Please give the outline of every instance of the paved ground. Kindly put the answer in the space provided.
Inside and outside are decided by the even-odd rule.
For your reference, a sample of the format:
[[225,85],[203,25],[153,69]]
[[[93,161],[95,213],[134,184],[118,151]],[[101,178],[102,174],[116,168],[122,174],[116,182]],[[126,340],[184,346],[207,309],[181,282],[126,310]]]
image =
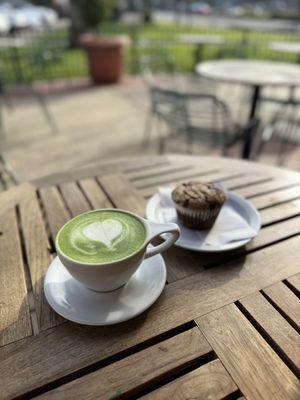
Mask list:
[[[12,101],[14,106],[13,111],[4,107],[3,113],[6,136],[2,142],[2,152],[21,181],[80,166],[89,163],[114,157],[129,155],[136,155],[157,152],[157,133],[154,128],[152,139],[148,148],[141,148],[142,136],[146,114],[148,107],[148,96],[142,81],[138,78],[126,77],[122,84],[108,87],[93,88],[85,81],[75,81],[73,85],[56,84],[49,87],[42,87],[48,94],[49,108],[54,117],[59,128],[59,134],[52,134],[37,103],[28,97],[13,97]],[[249,93],[240,87],[228,87],[221,85],[213,89],[229,103],[236,121],[242,121],[247,117]],[[285,162],[285,167],[300,170],[300,148],[293,146]],[[260,161],[273,164],[277,162],[276,146],[267,146],[266,151]],[[172,140],[168,141],[167,152],[185,152],[185,143],[183,139]],[[199,154],[208,153],[219,154],[219,148],[208,149],[207,145],[198,142],[194,147],[193,152]],[[273,106],[262,107],[261,112],[265,119],[275,110]],[[237,157],[239,153],[239,146],[231,150],[231,155]],[[280,90],[274,95],[285,96],[286,92]],[[183,82],[191,82],[184,77]],[[193,89],[198,90],[193,83]]]

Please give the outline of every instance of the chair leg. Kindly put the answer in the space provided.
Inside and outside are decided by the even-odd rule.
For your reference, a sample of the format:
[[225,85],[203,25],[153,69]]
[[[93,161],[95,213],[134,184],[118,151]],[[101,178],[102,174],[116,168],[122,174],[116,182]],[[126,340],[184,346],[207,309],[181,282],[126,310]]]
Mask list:
[[[18,184],[19,182],[15,175],[14,174],[10,167],[6,162],[1,153],[0,156],[0,164],[2,165],[3,169],[3,170],[11,180],[14,184]],[[3,177],[2,178],[3,180]]]
[[227,139],[226,141],[227,136],[225,132],[223,132],[221,139],[220,148],[221,146],[221,155],[224,157],[228,156],[228,150]]
[[158,153],[159,155],[164,154],[165,150],[165,138],[162,136],[160,136],[159,141]]
[[146,148],[149,144],[150,138],[152,131],[153,119],[154,117],[151,109],[150,109],[146,117],[145,123],[144,130],[143,134],[142,147]]
[[165,136],[163,131],[162,133],[161,124],[161,120],[160,122],[157,118],[156,122],[157,126],[158,140],[158,154],[163,154],[165,151]]
[[270,140],[273,134],[274,130],[274,128],[272,124],[269,124],[263,129],[259,142],[257,146],[255,157],[258,158],[260,157],[265,147],[265,146]]
[[186,134],[186,151],[188,154],[192,154],[193,153],[193,149],[194,137],[193,133],[188,131]]
[[287,156],[288,149],[291,148],[291,143],[288,139],[292,139],[292,135],[294,130],[294,127],[292,123],[290,122],[287,123],[286,133],[285,137],[282,138],[279,149],[277,160],[278,165],[283,166]]
[[50,127],[52,134],[56,134],[59,133],[59,130],[57,125],[54,119],[48,109],[46,99],[41,93],[34,92],[35,95],[40,105],[44,115]]

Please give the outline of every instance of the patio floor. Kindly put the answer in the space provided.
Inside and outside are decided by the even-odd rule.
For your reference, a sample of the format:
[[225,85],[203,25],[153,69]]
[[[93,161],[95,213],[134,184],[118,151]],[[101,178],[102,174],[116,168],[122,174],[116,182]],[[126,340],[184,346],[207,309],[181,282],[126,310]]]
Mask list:
[[[66,86],[62,83],[53,84],[49,87],[41,86],[47,93],[49,108],[54,117],[59,128],[59,134],[52,134],[37,103],[32,98],[19,96],[12,99],[14,109],[3,108],[3,117],[6,134],[2,146],[4,156],[21,181],[77,167],[94,162],[120,156],[137,155],[157,152],[156,132],[154,131],[150,145],[146,150],[141,147],[142,134],[148,105],[148,99],[147,92],[140,78],[136,77],[125,77],[122,84],[106,87],[91,87],[87,81],[79,80]],[[221,84],[217,88],[218,95],[225,97],[231,108],[236,119],[247,117],[249,103],[241,103],[240,98],[248,99],[244,88],[238,86],[229,88]],[[300,170],[300,147],[290,150],[284,166],[291,169]],[[180,139],[172,140],[168,143],[167,151],[180,153],[185,151],[184,140]],[[270,145],[264,154],[259,161],[271,164],[277,163],[277,157],[274,153],[274,146]],[[201,143],[197,143],[194,147],[194,153],[208,155],[208,148]],[[274,105],[261,108],[261,113],[265,118],[274,111]],[[231,151],[232,156],[237,157],[240,150],[238,146]],[[286,92],[278,88],[275,95],[286,96]],[[219,149],[209,149],[212,154],[219,154]]]

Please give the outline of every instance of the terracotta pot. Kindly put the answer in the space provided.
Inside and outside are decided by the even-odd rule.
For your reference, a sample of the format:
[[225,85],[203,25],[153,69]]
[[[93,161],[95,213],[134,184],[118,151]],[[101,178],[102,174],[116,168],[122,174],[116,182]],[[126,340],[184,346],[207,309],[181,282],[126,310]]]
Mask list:
[[108,84],[118,82],[123,72],[123,46],[129,42],[125,37],[120,36],[114,37],[103,37],[92,34],[86,34],[81,37],[80,42],[81,47],[86,51],[88,59],[90,74],[95,84]]

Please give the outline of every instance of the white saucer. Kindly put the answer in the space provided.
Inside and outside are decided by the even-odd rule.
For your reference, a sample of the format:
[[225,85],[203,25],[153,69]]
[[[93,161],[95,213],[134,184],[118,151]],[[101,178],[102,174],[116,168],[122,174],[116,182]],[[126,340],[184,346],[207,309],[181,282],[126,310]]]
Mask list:
[[59,314],[65,318],[78,323],[88,325],[107,325],[119,323],[132,318],[140,314],[152,305],[160,295],[165,286],[166,278],[166,269],[164,261],[161,255],[157,255],[143,261],[139,268],[126,285],[121,288],[111,292],[106,293],[96,292],[89,289],[84,286],[72,277],[57,257],[51,262],[44,281],[44,290],[46,298],[51,307]]
[[[220,245],[210,245],[205,242],[205,231],[201,231],[204,233],[203,238],[200,237],[197,241],[194,240],[194,236],[191,230],[183,226],[178,219],[174,211],[174,218],[167,221],[164,220],[162,213],[162,208],[161,199],[158,193],[155,193],[148,201],[146,209],[146,216],[150,221],[162,223],[163,222],[174,222],[180,226],[180,237],[174,245],[187,249],[202,252],[222,252],[236,249],[247,244],[253,238],[238,240]],[[226,209],[227,206],[232,209],[242,217],[257,234],[260,229],[261,223],[259,213],[251,203],[242,197],[228,190],[227,195],[227,200],[221,209]],[[222,210],[218,217],[218,218],[222,218]]]

